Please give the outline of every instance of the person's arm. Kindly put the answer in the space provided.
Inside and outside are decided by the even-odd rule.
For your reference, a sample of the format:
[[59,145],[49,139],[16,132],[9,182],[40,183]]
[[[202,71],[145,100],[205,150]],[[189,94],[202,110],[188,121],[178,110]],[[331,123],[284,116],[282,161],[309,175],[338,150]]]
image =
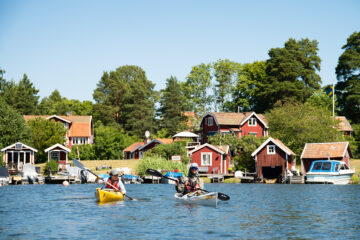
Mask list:
[[126,190],[124,185],[122,181],[120,179],[118,183],[119,190],[122,194],[126,194]]
[[107,183],[107,178],[105,179],[103,179],[99,177],[99,178],[96,179],[96,183],[105,185],[106,187]]
[[204,189],[204,183],[203,179],[199,178],[199,183],[200,189]]

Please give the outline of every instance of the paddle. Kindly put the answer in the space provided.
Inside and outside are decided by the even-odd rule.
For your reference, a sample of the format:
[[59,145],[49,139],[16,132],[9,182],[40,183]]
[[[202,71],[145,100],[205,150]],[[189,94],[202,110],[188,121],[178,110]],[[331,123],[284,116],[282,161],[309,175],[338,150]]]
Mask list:
[[[170,177],[169,177],[162,175],[159,171],[152,169],[148,169],[147,168],[146,173],[150,175],[159,177],[167,179],[176,181],[178,179]],[[230,200],[230,196],[227,195],[223,193],[219,192],[218,193],[218,199],[223,201],[227,201]],[[206,192],[210,192],[208,191],[203,189],[199,189]]]
[[[85,170],[89,172],[98,178],[99,178],[103,179],[96,174],[90,170],[88,169],[79,161],[75,159],[71,160],[73,161],[74,165],[78,167],[83,170]],[[126,194],[123,194],[131,200],[137,200],[133,198]],[[116,189],[118,188],[116,187],[111,184],[107,182],[106,182],[107,184]]]

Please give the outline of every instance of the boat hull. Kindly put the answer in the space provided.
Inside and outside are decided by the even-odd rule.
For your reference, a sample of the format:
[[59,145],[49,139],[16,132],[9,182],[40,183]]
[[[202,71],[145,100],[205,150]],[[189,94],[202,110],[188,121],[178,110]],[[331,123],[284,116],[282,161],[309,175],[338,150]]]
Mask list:
[[217,206],[218,198],[218,193],[216,192],[208,192],[196,191],[198,192],[190,193],[185,195],[178,193],[177,192],[174,196],[176,200],[184,203],[191,204],[196,204],[210,206],[216,207]]
[[342,174],[331,174],[311,173],[307,173],[306,179],[306,183],[314,183],[327,184],[331,184],[344,185],[349,184],[351,178],[354,173],[352,172],[348,172],[350,173]]
[[95,195],[97,202],[102,203],[118,201],[120,201],[124,200],[124,196],[123,194],[119,192],[115,192],[114,190],[110,189],[105,189],[97,188],[95,194]]

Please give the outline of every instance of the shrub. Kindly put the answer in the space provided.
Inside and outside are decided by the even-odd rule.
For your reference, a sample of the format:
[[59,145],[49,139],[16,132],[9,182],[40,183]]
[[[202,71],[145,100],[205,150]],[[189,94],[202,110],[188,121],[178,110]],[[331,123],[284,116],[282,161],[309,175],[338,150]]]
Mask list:
[[186,164],[180,163],[182,162],[168,160],[162,157],[158,156],[145,156],[144,158],[140,160],[138,165],[137,168],[137,173],[140,175],[146,175],[146,170],[150,168],[152,169],[159,170],[167,170],[172,171],[176,169],[177,168],[181,173],[186,174],[187,174],[187,168]]
[[72,159],[90,160],[95,160],[96,158],[95,151],[94,147],[90,144],[87,144],[83,145],[76,145],[72,147],[72,150],[70,154],[69,153],[69,158]]
[[177,141],[170,144],[161,144],[150,150],[146,152],[144,156],[155,157],[159,157],[159,156],[166,159],[171,160],[171,156],[176,155],[180,155],[183,163],[185,164],[189,163],[189,158],[187,155],[187,151],[185,147],[186,143],[185,141]]
[[58,171],[58,163],[57,161],[52,159],[51,161],[50,159],[50,161],[46,163],[44,171],[44,174],[47,175],[49,174],[49,167],[53,173],[53,171]]

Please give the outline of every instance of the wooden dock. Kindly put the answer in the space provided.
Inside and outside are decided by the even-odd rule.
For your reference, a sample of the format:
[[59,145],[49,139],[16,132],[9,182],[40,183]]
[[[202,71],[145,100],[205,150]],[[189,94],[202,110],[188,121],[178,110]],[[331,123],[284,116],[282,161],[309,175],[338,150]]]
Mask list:
[[143,181],[143,183],[150,183],[155,184],[153,183],[159,184],[160,182],[161,177],[160,179],[160,177],[147,175],[142,177]]
[[45,179],[45,183],[50,184],[61,184],[65,181],[67,181],[72,184],[77,183],[81,183],[81,181],[80,180],[75,178],[75,176],[66,176],[56,175],[52,175],[50,176],[46,176]]

